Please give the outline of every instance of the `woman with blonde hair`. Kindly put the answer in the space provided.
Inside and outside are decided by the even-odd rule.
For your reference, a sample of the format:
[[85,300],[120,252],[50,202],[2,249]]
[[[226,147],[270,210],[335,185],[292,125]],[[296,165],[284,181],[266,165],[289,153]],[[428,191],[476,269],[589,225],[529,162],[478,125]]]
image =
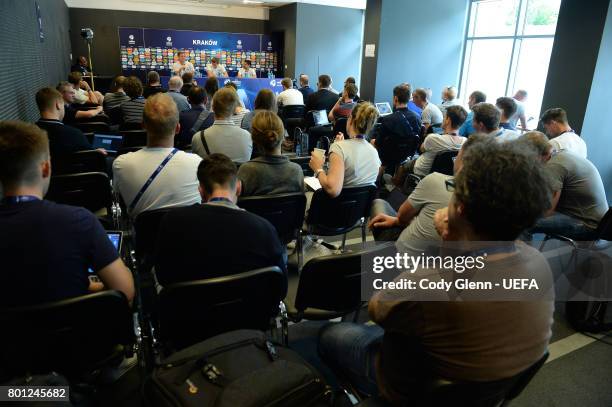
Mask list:
[[332,197],[337,197],[341,192],[343,187],[348,187],[368,185],[374,185],[378,176],[381,163],[377,151],[365,138],[378,119],[378,110],[369,102],[356,104],[348,118],[347,125],[347,137],[341,133],[337,134],[336,141],[330,146],[329,157],[329,168],[326,172],[323,168],[325,158],[313,153],[309,165],[320,182],[324,190]]
[[261,110],[256,113],[251,124],[251,133],[253,142],[262,155],[241,165],[238,172],[238,176],[242,183],[242,196],[246,196],[303,192],[303,172],[300,166],[281,154],[281,144],[285,132],[282,121],[277,114],[268,110]]

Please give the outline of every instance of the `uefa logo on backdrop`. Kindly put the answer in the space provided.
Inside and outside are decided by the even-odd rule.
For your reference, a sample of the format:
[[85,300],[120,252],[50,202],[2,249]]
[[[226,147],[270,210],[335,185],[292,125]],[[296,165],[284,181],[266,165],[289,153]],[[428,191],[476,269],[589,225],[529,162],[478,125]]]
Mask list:
[[131,45],[135,45],[135,38],[133,34],[130,34],[128,37],[128,44]]
[[241,40],[237,40],[237,49],[240,49],[238,50],[242,49],[242,42]]
[[172,37],[170,36],[169,35],[166,39],[166,46],[172,46]]
[[272,48],[272,43],[270,40],[267,45],[268,50],[271,51],[273,47]]
[[270,85],[274,87],[277,85],[277,81],[274,79],[270,81]]

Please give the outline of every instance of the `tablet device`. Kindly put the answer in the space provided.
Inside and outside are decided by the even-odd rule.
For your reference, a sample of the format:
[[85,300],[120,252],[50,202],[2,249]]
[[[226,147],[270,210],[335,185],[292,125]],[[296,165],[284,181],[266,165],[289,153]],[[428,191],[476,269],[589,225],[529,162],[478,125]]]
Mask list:
[[388,115],[392,113],[392,110],[389,103],[387,102],[382,102],[380,103],[376,103],[376,107],[380,115],[380,116],[384,116]]
[[330,124],[328,119],[328,115],[326,111],[327,110],[322,110],[318,111],[314,111],[313,113],[315,126],[319,126],[326,125]]

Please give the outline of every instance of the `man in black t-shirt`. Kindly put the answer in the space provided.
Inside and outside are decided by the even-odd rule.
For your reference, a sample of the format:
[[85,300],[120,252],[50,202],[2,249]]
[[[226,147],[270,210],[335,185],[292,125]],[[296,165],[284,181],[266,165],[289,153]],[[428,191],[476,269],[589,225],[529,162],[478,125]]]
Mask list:
[[161,285],[225,276],[276,265],[286,272],[286,253],[278,238],[275,228],[266,220],[235,205],[241,189],[241,184],[237,177],[237,169],[234,163],[224,154],[213,154],[204,158],[198,168],[199,189],[205,203],[173,210],[164,217],[159,230],[155,267],[157,279]]
[[[103,112],[103,107],[99,106],[90,110],[77,110],[73,105],[76,91],[70,82],[63,81],[58,84],[57,89],[59,91],[63,98],[65,106],[65,114],[63,120],[63,124],[73,124],[79,121],[90,119],[98,115]],[[100,116],[100,121],[106,121],[108,117],[104,116]]]
[[306,103],[306,111],[315,111],[326,110],[327,114],[331,111],[340,96],[329,89],[332,82],[330,75],[320,75],[318,81],[318,90],[310,95]]
[[[34,125],[13,121],[0,122],[0,181],[5,197],[0,203],[0,257],[2,261],[0,272],[0,306],[11,306],[35,304],[83,295],[106,288],[122,291],[130,302],[135,294],[131,272],[126,268],[96,217],[88,211],[82,208],[56,204],[42,199],[48,189],[51,173],[48,142],[44,132]],[[88,269],[92,268],[103,284],[90,282]]]

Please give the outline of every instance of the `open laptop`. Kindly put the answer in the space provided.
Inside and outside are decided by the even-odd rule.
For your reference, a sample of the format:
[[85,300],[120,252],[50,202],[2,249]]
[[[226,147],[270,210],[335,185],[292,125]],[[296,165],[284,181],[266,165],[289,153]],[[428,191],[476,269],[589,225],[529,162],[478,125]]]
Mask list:
[[[123,236],[123,232],[119,231],[107,231],[107,236],[119,254],[121,253],[122,241]],[[94,273],[93,269],[88,269],[88,272],[93,275]]]
[[388,115],[392,113],[392,110],[390,104],[387,102],[381,102],[375,104],[380,116],[384,116]]
[[326,110],[321,110],[319,111],[314,111],[313,114],[314,120],[314,124],[317,126],[321,126],[330,124]]
[[120,149],[122,145],[123,139],[121,135],[94,134],[93,141],[93,145],[94,149],[102,148],[106,150],[107,152],[112,153],[116,153]]

